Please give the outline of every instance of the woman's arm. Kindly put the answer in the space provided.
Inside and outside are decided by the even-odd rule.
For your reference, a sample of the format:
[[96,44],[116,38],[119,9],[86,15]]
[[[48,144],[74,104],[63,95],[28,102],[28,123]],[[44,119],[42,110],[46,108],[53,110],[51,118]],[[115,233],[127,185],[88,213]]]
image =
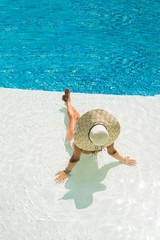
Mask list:
[[81,148],[80,150],[74,143],[74,151],[72,156],[65,170],[57,172],[56,175],[60,175],[55,179],[56,183],[64,183],[64,182],[68,176],[69,173],[72,169],[77,163],[80,159],[81,152]]
[[120,155],[114,147],[114,143],[112,144],[111,145],[107,147],[108,154],[111,155],[111,156],[125,164],[132,166],[135,166],[136,164],[136,160],[132,159],[128,159],[130,158],[129,156],[123,157]]
[[80,159],[81,152],[81,148],[80,150],[74,143],[74,151],[72,156],[70,160],[69,161],[68,165],[67,166],[67,170],[71,171],[72,169]]

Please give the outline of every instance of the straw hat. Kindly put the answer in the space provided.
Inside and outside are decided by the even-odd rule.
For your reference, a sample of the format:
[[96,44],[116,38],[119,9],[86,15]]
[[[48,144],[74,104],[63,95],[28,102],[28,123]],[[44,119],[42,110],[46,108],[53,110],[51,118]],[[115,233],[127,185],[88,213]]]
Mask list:
[[106,147],[110,145],[116,140],[120,133],[120,125],[116,118],[113,115],[106,111],[101,109],[94,109],[82,115],[76,123],[74,130],[74,139],[75,145],[81,149],[88,151],[96,151]]

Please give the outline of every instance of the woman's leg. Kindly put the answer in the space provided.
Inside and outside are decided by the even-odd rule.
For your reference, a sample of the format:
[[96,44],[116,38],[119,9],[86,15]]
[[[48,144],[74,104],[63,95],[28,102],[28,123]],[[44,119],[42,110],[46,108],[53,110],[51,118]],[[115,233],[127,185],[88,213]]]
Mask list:
[[73,139],[74,129],[75,125],[77,121],[80,117],[80,114],[76,111],[77,110],[73,108],[71,104],[70,91],[67,87],[65,90],[65,95],[62,96],[62,100],[65,101],[67,108],[67,114],[69,121],[69,123],[67,133],[67,137],[68,141],[71,141]]

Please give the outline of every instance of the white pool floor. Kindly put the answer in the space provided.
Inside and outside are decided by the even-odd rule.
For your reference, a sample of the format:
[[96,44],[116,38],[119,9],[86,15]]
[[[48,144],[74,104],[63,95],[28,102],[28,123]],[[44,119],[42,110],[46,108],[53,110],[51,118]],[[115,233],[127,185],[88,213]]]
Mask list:
[[5,240],[100,240],[160,240],[160,234],[160,117],[160,96],[149,97],[137,96],[94,95],[71,93],[72,104],[81,115],[90,110],[98,108],[106,110],[113,114],[121,124],[121,133],[114,146],[122,156],[129,156],[137,161],[137,167],[130,167],[119,162],[104,151],[96,156],[82,154],[81,159],[72,171],[71,175],[64,184],[58,185],[54,181],[56,172],[65,168],[73,151],[66,141],[66,131],[68,123],[65,106],[61,99],[62,93],[58,92],[28,91],[0,88],[0,239]]

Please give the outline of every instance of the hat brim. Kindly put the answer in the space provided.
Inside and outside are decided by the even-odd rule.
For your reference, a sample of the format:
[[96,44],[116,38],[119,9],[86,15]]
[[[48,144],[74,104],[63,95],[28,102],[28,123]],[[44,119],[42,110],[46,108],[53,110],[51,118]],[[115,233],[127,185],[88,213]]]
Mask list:
[[[75,145],[81,149],[88,151],[91,151],[100,150],[110,145],[116,140],[120,133],[120,125],[117,119],[110,113],[104,110],[100,109],[94,109],[82,115],[76,123],[74,130],[74,139]],[[101,146],[95,146],[90,140],[88,136],[90,129],[97,124],[100,124],[105,126],[109,134],[109,137],[105,145]]]

